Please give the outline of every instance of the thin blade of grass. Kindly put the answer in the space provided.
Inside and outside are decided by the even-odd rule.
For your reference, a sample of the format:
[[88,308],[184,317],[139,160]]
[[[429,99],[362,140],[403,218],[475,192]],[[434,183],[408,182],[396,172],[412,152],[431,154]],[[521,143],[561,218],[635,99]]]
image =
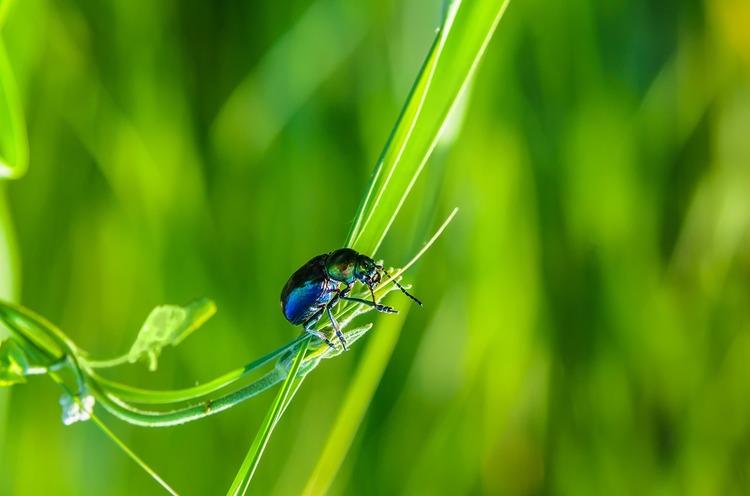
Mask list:
[[96,416],[92,414],[91,418],[104,433],[130,458],[148,474],[171,495],[178,496],[177,492],[143,460],[137,455],[117,436]]
[[25,174],[28,164],[28,144],[24,119],[20,99],[2,38],[0,38],[0,179],[17,179]]
[[[324,448],[302,494],[308,496],[326,494],[340,468],[378,385],[388,361],[398,340],[405,319],[382,319],[378,327],[378,332],[373,334],[351,382],[345,400],[332,424],[333,428],[328,437]],[[408,314],[409,306],[402,310],[403,315]]]
[[274,402],[268,412],[243,463],[228,492],[231,495],[245,494],[267,444],[274,429],[287,404],[288,397],[293,388],[297,374],[301,365],[310,340],[309,336],[300,348],[288,373],[287,377]]

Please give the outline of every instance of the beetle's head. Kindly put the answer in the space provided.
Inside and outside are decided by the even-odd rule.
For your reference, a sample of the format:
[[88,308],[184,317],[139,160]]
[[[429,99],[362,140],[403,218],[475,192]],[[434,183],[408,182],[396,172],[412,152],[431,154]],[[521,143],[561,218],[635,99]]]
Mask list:
[[376,287],[380,283],[381,279],[380,271],[382,267],[376,264],[370,257],[360,254],[357,257],[354,274],[355,278],[372,289]]
[[[349,248],[342,248],[329,254],[325,263],[325,269],[327,274],[331,279],[348,284],[358,280],[367,286],[371,292],[381,283],[381,273],[390,278],[382,265],[377,264],[373,259],[365,255],[360,254],[354,250]],[[393,279],[393,283],[406,295],[422,307],[422,303],[417,298],[407,292],[405,288],[401,286],[397,280]],[[372,293],[373,301],[375,300],[374,292]]]

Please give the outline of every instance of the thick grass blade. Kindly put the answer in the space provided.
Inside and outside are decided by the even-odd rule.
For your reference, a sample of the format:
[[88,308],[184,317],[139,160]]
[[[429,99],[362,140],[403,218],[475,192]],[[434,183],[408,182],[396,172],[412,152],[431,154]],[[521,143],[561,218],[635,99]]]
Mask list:
[[[437,143],[453,109],[464,93],[508,4],[508,0],[487,0],[465,3],[453,2],[448,9],[446,18],[372,177],[369,187],[345,244],[359,251],[372,254],[376,252]],[[327,442],[304,490],[304,494],[322,494],[328,491],[344,459],[395,346],[401,326],[394,324],[390,331],[375,333],[354,377],[352,384]]]
[[15,179],[24,175],[28,165],[28,144],[22,108],[10,65],[2,38],[0,38],[0,179]]
[[442,26],[376,168],[345,244],[363,253],[375,254],[436,145],[453,109],[465,91],[506,8],[509,0],[485,0],[465,3],[456,0],[450,4]]

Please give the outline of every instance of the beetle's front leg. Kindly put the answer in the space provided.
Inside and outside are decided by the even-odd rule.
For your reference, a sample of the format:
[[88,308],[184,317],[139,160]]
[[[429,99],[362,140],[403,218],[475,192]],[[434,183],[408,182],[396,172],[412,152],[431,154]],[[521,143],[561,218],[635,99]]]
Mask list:
[[341,296],[340,299],[347,301],[355,302],[363,304],[374,308],[378,311],[383,313],[398,314],[398,310],[397,310],[392,307],[379,304],[375,302],[373,294],[373,301],[366,300],[358,298],[346,296]]
[[347,301],[358,302],[373,307],[378,311],[386,313],[399,313],[391,307],[379,304],[377,302],[375,298],[374,292],[371,286],[367,284],[365,284],[371,292],[372,302],[358,298],[348,296],[352,288],[352,284],[349,284],[339,291],[334,299],[341,299]]

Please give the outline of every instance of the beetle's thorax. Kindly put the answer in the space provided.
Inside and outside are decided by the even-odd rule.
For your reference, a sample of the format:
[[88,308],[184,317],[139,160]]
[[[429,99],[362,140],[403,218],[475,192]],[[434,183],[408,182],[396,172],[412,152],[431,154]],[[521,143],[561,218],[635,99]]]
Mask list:
[[354,250],[347,248],[343,248],[330,253],[325,260],[325,269],[326,273],[329,278],[342,283],[349,284],[355,280],[357,265],[359,254]]

